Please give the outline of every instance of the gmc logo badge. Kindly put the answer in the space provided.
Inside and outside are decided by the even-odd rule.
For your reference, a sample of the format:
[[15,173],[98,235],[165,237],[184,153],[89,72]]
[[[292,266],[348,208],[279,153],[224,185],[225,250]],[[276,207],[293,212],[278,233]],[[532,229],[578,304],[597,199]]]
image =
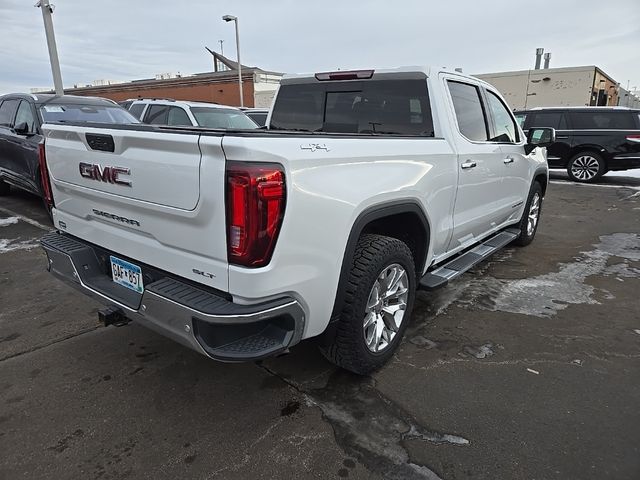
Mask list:
[[79,165],[79,171],[81,176],[88,179],[126,186],[131,186],[131,182],[126,180],[120,180],[119,175],[130,175],[130,169],[121,167],[111,166],[102,166],[98,164],[81,163]]

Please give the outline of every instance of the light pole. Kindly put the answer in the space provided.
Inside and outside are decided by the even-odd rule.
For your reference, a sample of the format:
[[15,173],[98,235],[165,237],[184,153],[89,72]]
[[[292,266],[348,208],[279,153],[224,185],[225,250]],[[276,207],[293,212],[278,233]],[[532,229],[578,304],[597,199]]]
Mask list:
[[41,8],[43,18],[46,37],[52,72],[55,92],[56,95],[63,95],[64,93],[62,80],[54,32],[52,19],[52,15],[54,7],[50,4],[49,0],[40,0],[33,6]]
[[221,18],[226,22],[230,22],[231,21],[235,22],[236,45],[237,49],[238,78],[239,90],[240,102],[240,106],[243,107],[244,105],[243,101],[242,74],[241,70],[240,49],[239,37],[238,22],[238,17],[230,15],[226,15]]

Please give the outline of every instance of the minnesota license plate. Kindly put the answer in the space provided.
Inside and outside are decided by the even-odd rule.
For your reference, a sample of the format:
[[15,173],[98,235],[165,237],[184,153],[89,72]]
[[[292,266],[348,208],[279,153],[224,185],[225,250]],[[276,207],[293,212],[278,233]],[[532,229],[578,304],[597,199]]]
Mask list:
[[139,293],[143,293],[144,289],[141,268],[138,266],[113,256],[110,256],[112,274],[112,278],[114,282],[135,291]]

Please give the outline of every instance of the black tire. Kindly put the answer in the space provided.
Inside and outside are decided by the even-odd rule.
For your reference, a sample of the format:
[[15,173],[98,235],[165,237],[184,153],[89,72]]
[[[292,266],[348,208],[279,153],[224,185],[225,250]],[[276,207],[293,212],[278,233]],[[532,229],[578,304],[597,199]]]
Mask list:
[[[537,231],[542,210],[543,197],[541,184],[536,181],[531,187],[522,217],[518,226],[521,235],[512,243],[519,246],[528,246],[533,240]],[[532,230],[529,227],[529,216],[531,212],[532,203],[535,201],[536,195],[538,200],[537,220]]]
[[10,185],[2,180],[0,180],[0,196],[5,196],[9,194],[10,192]]
[[592,183],[598,181],[606,172],[606,165],[604,159],[597,153],[589,151],[584,151],[573,156],[569,161],[567,165],[567,171],[569,178],[573,181],[581,183]]
[[[344,302],[341,309],[340,319],[324,333],[320,343],[320,349],[326,358],[337,365],[356,374],[365,375],[383,366],[390,358],[398,346],[410,320],[416,289],[415,265],[411,251],[405,243],[397,239],[380,235],[366,234],[360,238],[356,247],[346,287]],[[379,276],[393,265],[400,265],[406,273],[408,294],[403,317],[395,335],[381,351],[374,353],[366,344],[364,322],[368,299]]]

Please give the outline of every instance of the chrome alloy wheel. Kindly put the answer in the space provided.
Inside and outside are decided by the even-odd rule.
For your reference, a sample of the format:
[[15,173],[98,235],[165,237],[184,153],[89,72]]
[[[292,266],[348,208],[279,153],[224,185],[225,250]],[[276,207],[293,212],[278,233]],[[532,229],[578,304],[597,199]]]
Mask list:
[[398,264],[393,264],[384,268],[376,280],[369,295],[366,307],[363,328],[365,342],[369,350],[374,353],[379,353],[383,351],[389,346],[399,330],[405,315],[407,305],[409,290],[408,276],[404,268]]
[[537,224],[539,220],[540,210],[540,195],[537,191],[532,198],[528,214],[527,225],[527,236],[532,236],[535,231]]
[[571,166],[571,172],[575,178],[585,181],[591,180],[599,173],[600,165],[597,159],[590,155],[582,155],[574,160]]

